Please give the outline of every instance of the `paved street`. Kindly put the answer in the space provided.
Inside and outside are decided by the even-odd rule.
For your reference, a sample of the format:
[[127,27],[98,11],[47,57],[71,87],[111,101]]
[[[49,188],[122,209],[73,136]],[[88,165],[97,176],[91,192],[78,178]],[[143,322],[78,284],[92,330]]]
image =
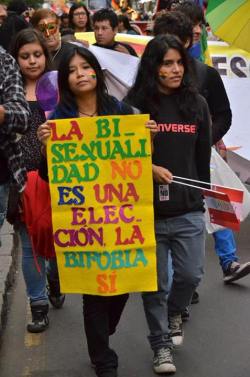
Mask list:
[[[208,237],[207,248],[206,275],[199,289],[201,299],[199,304],[192,306],[191,319],[185,326],[185,343],[182,349],[175,352],[175,360],[177,368],[176,377],[250,377],[250,276],[243,279],[237,284],[227,286],[223,284],[221,271],[213,251],[213,239]],[[21,274],[19,269],[18,279],[14,292],[6,330],[4,334],[2,349],[0,355],[0,377],[94,377],[95,373],[91,368],[88,359],[82,325],[81,296],[69,295],[62,310],[50,309],[50,328],[43,334],[28,334],[25,330],[27,319],[30,314],[24,292],[24,287]],[[132,295],[126,308],[117,333],[113,336],[112,345],[118,351],[120,362],[119,377],[154,377],[151,364],[152,354],[146,339],[147,329],[142,308],[140,295]],[[241,232],[237,236],[237,240],[242,262],[250,260],[250,219],[243,224]]]

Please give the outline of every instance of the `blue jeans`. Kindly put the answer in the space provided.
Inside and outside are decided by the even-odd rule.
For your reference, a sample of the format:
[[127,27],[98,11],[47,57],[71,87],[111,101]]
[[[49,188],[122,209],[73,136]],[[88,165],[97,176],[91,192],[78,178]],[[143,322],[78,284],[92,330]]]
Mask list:
[[[203,275],[203,271],[205,251],[205,225],[204,214],[201,212],[192,212],[181,216],[157,220],[155,222],[157,262],[158,286],[158,291],[154,292],[146,292],[142,294],[145,313],[150,332],[149,339],[151,347],[154,351],[163,347],[172,347],[172,342],[169,335],[168,320],[168,316],[179,314],[188,306],[191,300],[193,292],[198,285]],[[172,260],[174,273],[172,286],[168,296],[168,274],[166,270],[168,263],[168,256],[171,249]]]
[[[30,300],[30,305],[43,305],[48,304],[48,298],[46,286],[46,279],[47,263],[45,258],[37,256],[36,260],[40,268],[40,271],[38,270],[33,253],[32,248],[31,242],[26,228],[24,224],[20,224],[20,231],[19,229],[22,246],[22,269],[25,282],[26,286],[27,294]],[[48,272],[52,278],[55,274],[57,277],[57,268],[56,257],[48,261]]]
[[0,231],[6,217],[7,208],[9,191],[9,183],[3,183],[5,184],[0,184]]
[[232,261],[238,261],[238,257],[236,255],[236,245],[234,237],[234,235],[231,229],[223,229],[213,233],[213,235],[215,243],[215,249],[216,253],[219,258],[221,267],[224,272]]

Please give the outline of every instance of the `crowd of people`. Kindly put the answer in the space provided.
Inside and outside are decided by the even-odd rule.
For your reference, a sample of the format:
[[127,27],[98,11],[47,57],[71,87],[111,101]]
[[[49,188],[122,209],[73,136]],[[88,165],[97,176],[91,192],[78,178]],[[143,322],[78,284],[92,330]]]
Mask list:
[[[45,331],[49,325],[49,302],[57,309],[62,308],[66,297],[61,291],[55,254],[46,261],[46,256],[36,252],[41,248],[41,240],[34,240],[32,231],[37,230],[42,217],[36,216],[36,223],[30,214],[29,201],[23,199],[34,183],[43,180],[43,187],[48,187],[46,143],[51,133],[50,120],[105,115],[150,114],[150,119],[145,126],[151,130],[152,154],[152,177],[154,188],[153,204],[154,208],[158,288],[156,292],[142,292],[143,305],[149,330],[148,340],[153,352],[153,368],[156,374],[169,374],[177,372],[173,357],[173,348],[182,346],[184,337],[182,322],[189,319],[189,304],[199,301],[199,295],[196,291],[204,273],[205,237],[204,199],[199,189],[173,183],[173,175],[209,183],[211,147],[224,150],[222,139],[231,126],[232,115],[228,98],[221,78],[217,71],[203,62],[202,49],[193,48],[203,39],[205,21],[203,9],[193,0],[168,1],[163,11],[155,15],[151,29],[153,37],[144,50],[134,82],[123,101],[118,101],[107,89],[102,69],[96,57],[89,51],[87,42],[76,39],[74,33],[94,31],[95,46],[125,54],[138,56],[132,46],[115,40],[117,32],[139,34],[125,14],[117,15],[112,9],[100,9],[92,15],[83,3],[73,4],[68,14],[60,17],[51,9],[38,9],[27,15],[28,8],[23,1],[12,1],[7,8],[0,1],[0,228],[6,217],[20,235],[22,250],[22,269],[33,318],[27,325],[27,332],[36,333]],[[107,297],[83,294],[84,325],[90,360],[98,377],[117,377],[118,355],[109,347],[109,338],[115,331],[129,296],[128,294]],[[250,263],[240,264],[236,252],[236,244],[233,233],[229,228],[214,232],[215,249],[221,265],[224,283],[230,283],[250,274]],[[52,70],[58,70],[58,103],[47,120],[45,112],[37,99],[36,85],[43,74]],[[171,124],[183,126],[172,132]]]

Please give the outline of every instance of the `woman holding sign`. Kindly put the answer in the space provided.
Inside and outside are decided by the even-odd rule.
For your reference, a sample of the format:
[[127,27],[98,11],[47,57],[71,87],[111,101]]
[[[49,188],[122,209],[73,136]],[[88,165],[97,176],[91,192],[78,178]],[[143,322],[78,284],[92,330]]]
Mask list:
[[[57,119],[91,117],[101,115],[121,115],[132,114],[136,111],[132,107],[108,95],[102,70],[95,56],[89,50],[76,46],[65,56],[59,67],[58,80],[60,101],[51,119]],[[109,336],[114,333],[127,300],[128,294],[106,297],[94,295],[84,295],[83,300],[84,325],[88,344],[88,349],[91,361],[94,365],[98,377],[117,377],[118,358],[116,354],[109,346]],[[38,134],[39,139],[45,144],[51,133],[51,127],[49,121],[39,127]],[[152,121],[148,121],[147,127],[156,132],[156,124]],[[43,170],[42,175],[46,176],[46,169]]]
[[[179,41],[174,37],[161,35],[149,42],[143,54],[134,85],[129,92],[127,98],[128,102],[137,107],[144,113],[150,113],[152,119],[155,119],[158,125],[158,133],[154,139],[153,165],[155,226],[157,248],[158,292],[143,293],[143,299],[145,312],[150,332],[149,339],[151,347],[154,352],[153,366],[155,373],[174,373],[176,369],[172,357],[172,347],[181,345],[183,341],[183,336],[181,314],[189,304],[193,293],[200,281],[203,274],[205,243],[205,231],[204,210],[202,192],[198,189],[175,182],[175,176],[210,182],[210,118],[207,104],[191,85],[187,76],[189,69],[185,50]],[[167,284],[168,280],[167,271],[169,249],[171,251],[174,272],[172,288],[168,295]]]

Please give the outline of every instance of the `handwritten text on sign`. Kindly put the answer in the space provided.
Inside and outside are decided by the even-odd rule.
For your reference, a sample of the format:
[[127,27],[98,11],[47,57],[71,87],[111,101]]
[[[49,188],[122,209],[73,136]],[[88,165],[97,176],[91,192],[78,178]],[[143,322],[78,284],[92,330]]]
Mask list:
[[52,209],[53,230],[62,292],[70,293],[84,293],[104,295],[115,295],[127,292],[156,290],[157,286],[152,198],[152,174],[150,136],[144,125],[149,116],[143,115],[129,115],[71,119],[51,121],[52,135],[47,147]]

